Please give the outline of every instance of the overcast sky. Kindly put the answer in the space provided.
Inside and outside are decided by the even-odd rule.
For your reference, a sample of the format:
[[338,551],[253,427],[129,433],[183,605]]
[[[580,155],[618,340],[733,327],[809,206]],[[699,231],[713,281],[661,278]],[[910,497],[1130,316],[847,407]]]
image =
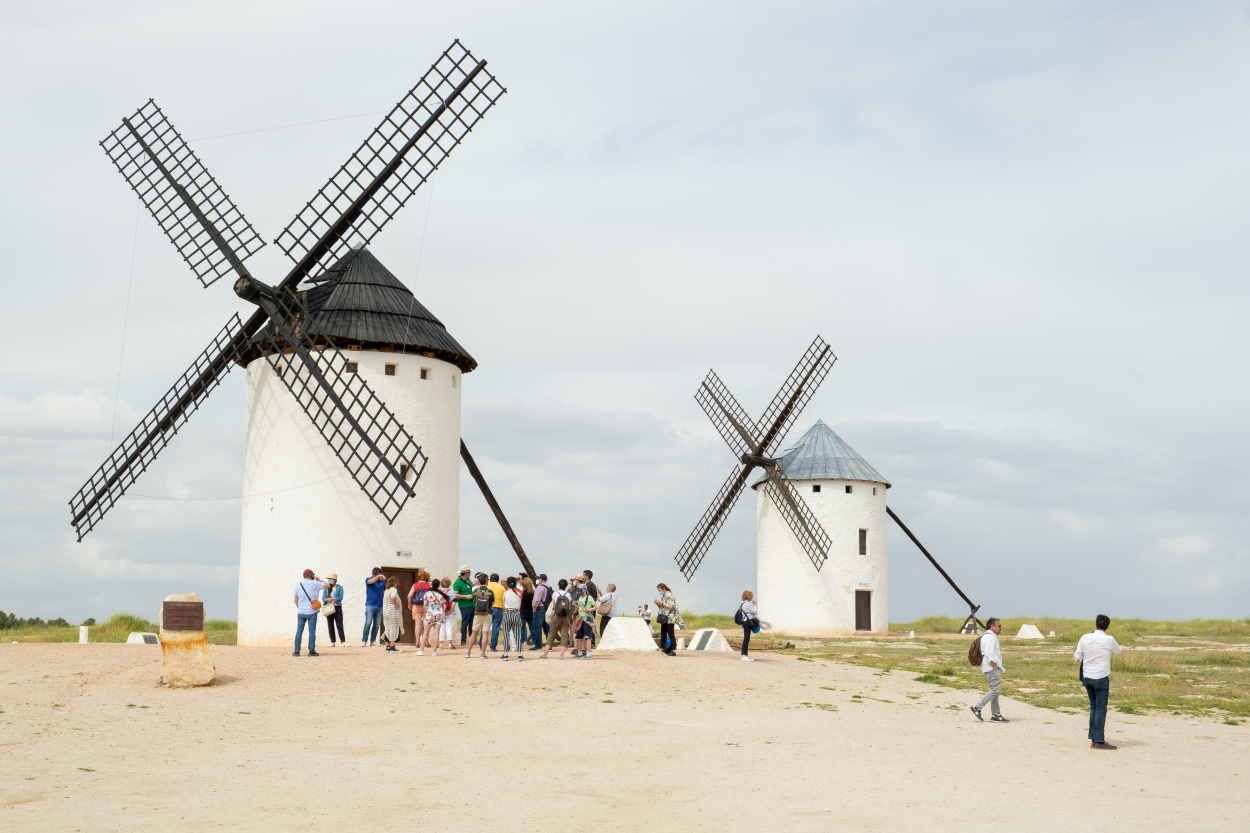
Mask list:
[[[1176,618],[1250,616],[1250,465],[1246,261],[1250,131],[1250,12],[1243,2],[1141,3],[448,3],[247,3],[7,3],[3,33],[5,317],[0,422],[0,610],[77,619],[125,610],[153,617],[164,594],[197,589],[213,617],[234,616],[245,389],[236,369],[154,467],[81,545],[68,525],[67,499],[241,303],[224,281],[202,290],[96,144],[122,117],[153,96],[269,241],[454,36],[485,59],[510,92],[371,248],[481,362],[464,383],[463,432],[538,566],[559,573],[591,564],[633,604],[666,579],[689,610],[731,610],[738,591],[754,583],[754,493],[743,499],[691,585],[681,580],[671,559],[733,462],[691,396],[709,366],[758,414],[814,334],[822,334],[840,358],[789,439],[822,417],[894,483],[889,500],[987,614]],[[892,621],[967,611],[900,533],[891,535]],[[508,569],[515,560],[467,476],[461,522],[463,560]],[[286,261],[272,244],[248,263],[259,277],[278,280]]]

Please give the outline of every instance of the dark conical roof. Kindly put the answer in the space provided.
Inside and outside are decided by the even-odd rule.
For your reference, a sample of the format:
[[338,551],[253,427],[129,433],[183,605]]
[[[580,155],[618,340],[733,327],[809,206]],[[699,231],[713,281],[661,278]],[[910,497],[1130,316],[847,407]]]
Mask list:
[[[322,273],[310,279],[310,287],[299,292],[310,314],[301,331],[314,340],[318,335],[331,337],[340,345],[359,345],[365,349],[389,349],[430,354],[457,366],[465,373],[474,370],[478,363],[451,335],[439,319],[417,299],[405,285],[366,249],[360,248],[350,252]],[[253,341],[263,341],[269,336],[269,328],[265,327]]]

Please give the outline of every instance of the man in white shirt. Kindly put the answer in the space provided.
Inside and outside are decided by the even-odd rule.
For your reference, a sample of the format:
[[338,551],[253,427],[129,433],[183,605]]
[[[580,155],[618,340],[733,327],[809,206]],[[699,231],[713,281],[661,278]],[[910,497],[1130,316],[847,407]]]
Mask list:
[[1009,722],[1001,713],[999,703],[999,694],[1003,669],[1001,649],[998,636],[1002,628],[1000,620],[994,616],[987,620],[987,632],[980,638],[982,659],[981,670],[985,675],[990,688],[977,704],[969,708],[978,720],[983,720],[982,710],[986,703],[990,704],[992,713],[991,722]]
[[324,586],[311,569],[303,570],[302,578],[295,587],[293,598],[297,611],[297,622],[293,656],[300,656],[302,639],[305,628],[308,628],[308,656],[312,657],[319,656],[315,649],[316,641],[317,620],[320,607],[320,599]]
[[1090,701],[1090,711],[1088,737],[1091,742],[1091,748],[1109,750],[1114,750],[1118,747],[1105,742],[1105,722],[1109,696],[1111,657],[1121,652],[1121,645],[1107,632],[1111,623],[1110,617],[1100,613],[1095,619],[1095,631],[1084,635],[1079,640],[1073,656],[1081,665],[1080,677]]

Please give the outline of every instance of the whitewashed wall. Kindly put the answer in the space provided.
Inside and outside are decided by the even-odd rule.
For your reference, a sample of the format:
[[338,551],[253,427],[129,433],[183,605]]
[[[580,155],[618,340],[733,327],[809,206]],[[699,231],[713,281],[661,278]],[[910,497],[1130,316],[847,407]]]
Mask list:
[[[828,559],[818,573],[773,503],[761,489],[757,489],[757,597],[761,618],[779,632],[815,636],[855,632],[855,590],[872,590],[871,628],[875,632],[888,631],[888,564],[886,548],[886,488],[883,484],[854,480],[794,480],[794,486],[832,538]],[[859,555],[858,529],[868,529],[868,555]],[[811,490],[815,484],[822,486],[818,494]],[[852,486],[852,494],[845,494],[846,485]]]
[[[291,594],[305,567],[322,576],[335,571],[345,589],[345,629],[349,642],[359,642],[363,618],[364,579],[373,567],[401,563],[429,567],[435,576],[452,575],[458,565],[461,370],[451,364],[425,356],[355,350],[346,354],[370,386],[377,392],[426,452],[429,461],[410,501],[391,526],[350,476],[263,357],[248,364],[249,413],[243,482],[238,615],[240,645],[286,645],[292,640],[296,616]],[[319,616],[318,642],[328,644],[326,627]],[[396,376],[385,376],[385,363],[397,364]],[[412,551],[412,559],[397,559],[396,551]],[[428,368],[428,380],[419,379],[422,367]]]

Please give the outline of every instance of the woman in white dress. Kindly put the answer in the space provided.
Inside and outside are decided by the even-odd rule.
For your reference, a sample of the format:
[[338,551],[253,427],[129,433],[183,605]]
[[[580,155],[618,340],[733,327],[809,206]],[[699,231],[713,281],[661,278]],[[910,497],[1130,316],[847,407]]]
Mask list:
[[388,652],[394,652],[398,650],[396,644],[402,635],[404,627],[402,611],[402,603],[395,578],[388,578],[383,598],[382,614],[383,626],[382,640]]

